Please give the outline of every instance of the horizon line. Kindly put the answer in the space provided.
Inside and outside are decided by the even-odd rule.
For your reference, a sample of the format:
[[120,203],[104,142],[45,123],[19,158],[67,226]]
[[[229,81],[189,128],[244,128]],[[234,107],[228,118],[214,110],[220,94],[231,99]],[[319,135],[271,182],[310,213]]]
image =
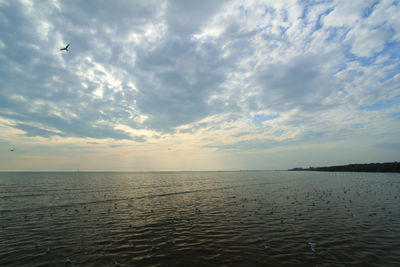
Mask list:
[[275,171],[288,171],[288,169],[244,169],[242,170],[78,170],[80,171],[74,170],[0,170],[0,174],[2,172],[67,172],[71,173],[100,172],[133,172],[139,173],[150,172],[254,172]]

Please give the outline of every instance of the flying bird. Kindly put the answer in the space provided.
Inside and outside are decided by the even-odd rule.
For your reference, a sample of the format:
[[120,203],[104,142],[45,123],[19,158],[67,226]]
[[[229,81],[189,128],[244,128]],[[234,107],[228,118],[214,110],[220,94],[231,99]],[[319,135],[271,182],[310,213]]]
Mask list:
[[64,50],[69,51],[68,48],[70,45],[69,43],[67,46],[66,44],[66,47],[60,49],[61,51]]

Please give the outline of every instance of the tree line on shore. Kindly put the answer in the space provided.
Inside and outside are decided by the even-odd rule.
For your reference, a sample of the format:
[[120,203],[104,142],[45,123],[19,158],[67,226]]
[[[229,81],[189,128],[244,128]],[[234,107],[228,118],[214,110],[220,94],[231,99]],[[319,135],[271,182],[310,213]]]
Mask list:
[[301,168],[297,168],[289,169],[289,171],[317,171],[340,172],[400,172],[400,162],[389,162],[385,163],[379,163],[357,164],[352,164],[336,166],[318,167]]

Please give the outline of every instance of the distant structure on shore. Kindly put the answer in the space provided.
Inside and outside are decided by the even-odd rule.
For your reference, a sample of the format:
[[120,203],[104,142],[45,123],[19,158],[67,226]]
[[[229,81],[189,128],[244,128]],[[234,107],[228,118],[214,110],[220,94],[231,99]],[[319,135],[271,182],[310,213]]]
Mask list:
[[380,163],[358,164],[353,164],[337,166],[321,167],[298,168],[289,169],[289,171],[317,171],[340,172],[391,172],[396,173],[400,172],[400,162],[389,162],[387,163]]

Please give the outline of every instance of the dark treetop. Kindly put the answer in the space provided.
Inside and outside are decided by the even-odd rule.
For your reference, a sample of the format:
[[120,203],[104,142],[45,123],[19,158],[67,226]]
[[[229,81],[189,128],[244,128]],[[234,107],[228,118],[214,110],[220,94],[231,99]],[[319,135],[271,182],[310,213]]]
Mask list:
[[353,164],[337,166],[321,167],[298,168],[289,169],[289,171],[321,171],[344,172],[400,172],[400,162],[389,162],[387,163],[380,163],[358,164]]

